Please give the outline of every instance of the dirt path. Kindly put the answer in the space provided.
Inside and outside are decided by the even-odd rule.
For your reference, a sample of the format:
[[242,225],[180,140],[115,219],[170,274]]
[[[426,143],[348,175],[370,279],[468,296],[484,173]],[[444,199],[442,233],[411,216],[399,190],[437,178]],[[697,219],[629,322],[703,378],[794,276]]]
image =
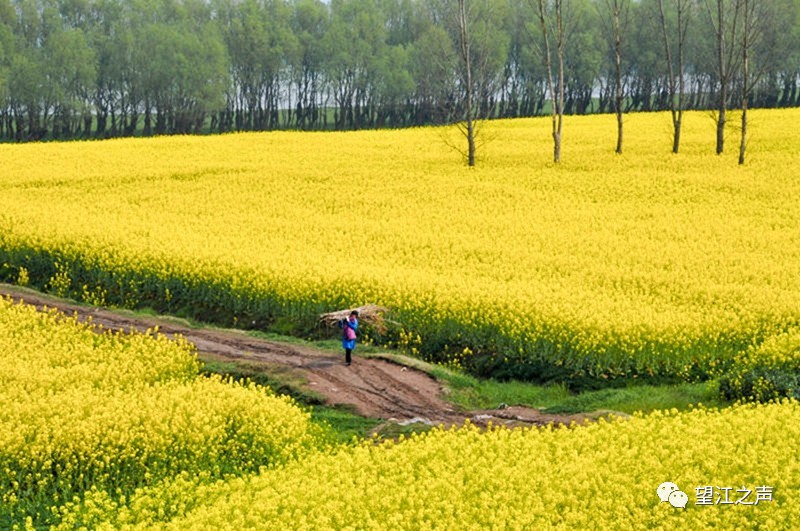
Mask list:
[[462,412],[443,399],[443,386],[426,373],[382,359],[354,356],[352,366],[345,366],[343,357],[304,346],[272,341],[251,337],[238,330],[204,329],[193,328],[177,323],[173,319],[132,315],[103,308],[78,305],[15,286],[0,284],[0,296],[8,296],[39,307],[57,308],[68,315],[76,314],[79,321],[89,320],[107,329],[127,331],[134,330],[143,332],[158,326],[160,332],[170,337],[178,334],[195,344],[200,360],[246,361],[248,365],[281,366],[289,369],[306,381],[309,389],[322,396],[328,405],[351,405],[360,415],[406,424],[413,422],[450,425],[463,423],[467,419],[479,425],[495,424],[516,425],[581,422],[597,415],[549,415],[535,409],[515,406],[502,409]]

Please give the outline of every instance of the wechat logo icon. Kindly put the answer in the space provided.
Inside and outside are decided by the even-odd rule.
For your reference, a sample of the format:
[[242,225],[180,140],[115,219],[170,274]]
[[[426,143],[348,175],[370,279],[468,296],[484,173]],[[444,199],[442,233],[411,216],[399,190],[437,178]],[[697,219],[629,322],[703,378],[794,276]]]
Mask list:
[[688,502],[688,495],[679,489],[679,488],[675,483],[669,482],[663,482],[657,489],[657,494],[662,503],[665,502],[669,502],[674,508],[683,508],[685,509]]

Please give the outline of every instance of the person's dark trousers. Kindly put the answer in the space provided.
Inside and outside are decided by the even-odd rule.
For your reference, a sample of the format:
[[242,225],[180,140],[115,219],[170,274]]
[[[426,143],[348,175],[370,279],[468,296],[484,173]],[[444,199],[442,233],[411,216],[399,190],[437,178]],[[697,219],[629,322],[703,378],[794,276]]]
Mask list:
[[351,357],[352,349],[345,349],[345,356],[346,360],[345,360],[348,365],[352,362]]

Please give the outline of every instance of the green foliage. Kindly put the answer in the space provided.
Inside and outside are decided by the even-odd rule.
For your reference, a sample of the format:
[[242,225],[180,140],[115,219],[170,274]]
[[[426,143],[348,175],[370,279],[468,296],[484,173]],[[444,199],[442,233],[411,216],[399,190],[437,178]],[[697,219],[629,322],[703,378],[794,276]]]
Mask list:
[[[192,1],[50,0],[2,0],[0,14],[0,139],[29,140],[296,128],[356,128],[448,123],[463,119],[464,79],[458,58],[458,24],[452,8],[454,1],[356,0]],[[489,116],[527,116],[547,112],[544,102],[543,44],[534,1],[469,0],[467,14],[477,114]],[[609,19],[609,3],[603,0],[564,1],[566,113],[608,111],[610,89],[606,81],[613,66],[608,31],[600,21]],[[752,60],[762,72],[751,102],[757,106],[789,106],[798,104],[797,82],[800,5],[792,0],[761,1]],[[667,67],[655,0],[633,2],[622,29],[623,63],[629,81],[625,101],[632,111],[668,107],[660,87]],[[711,22],[704,9],[690,9],[684,77],[699,88],[686,102],[687,108],[707,108],[711,91],[704,84],[716,74]],[[676,39],[674,3],[668,2],[666,15],[669,39]]]

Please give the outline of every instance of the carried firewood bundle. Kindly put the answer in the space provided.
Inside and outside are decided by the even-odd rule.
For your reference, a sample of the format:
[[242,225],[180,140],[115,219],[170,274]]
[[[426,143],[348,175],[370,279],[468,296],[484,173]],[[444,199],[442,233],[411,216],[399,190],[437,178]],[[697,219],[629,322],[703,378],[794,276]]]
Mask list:
[[358,311],[358,319],[360,323],[368,325],[381,335],[386,334],[386,323],[392,321],[387,321],[383,315],[389,311],[387,308],[372,304],[363,305],[363,306],[322,314],[319,320],[326,325],[334,328],[341,321],[348,318],[353,310]]

